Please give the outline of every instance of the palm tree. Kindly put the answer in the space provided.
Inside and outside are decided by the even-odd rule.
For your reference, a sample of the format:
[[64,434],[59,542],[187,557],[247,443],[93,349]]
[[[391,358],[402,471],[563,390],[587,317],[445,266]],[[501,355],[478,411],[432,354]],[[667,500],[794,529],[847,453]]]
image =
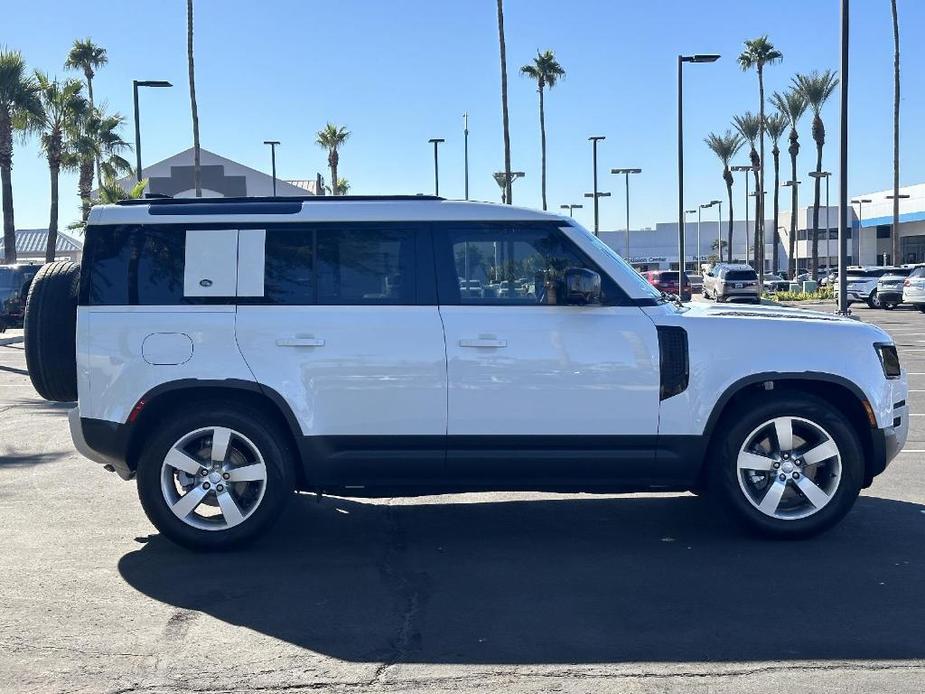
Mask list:
[[772,149],[774,176],[773,203],[773,230],[772,273],[778,273],[779,267],[779,246],[780,240],[778,228],[779,212],[779,189],[780,153],[779,142],[787,126],[788,120],[784,114],[778,112],[766,117],[765,128],[772,141]]
[[899,129],[900,115],[900,50],[898,17],[896,0],[891,0],[891,8],[894,44],[894,72],[893,135],[893,215],[891,235],[891,245],[892,261],[894,265],[900,264],[899,221],[899,180],[900,176],[899,147],[900,133]]
[[[94,108],[94,99],[92,81],[98,69],[108,63],[107,50],[93,43],[90,37],[84,40],[75,40],[65,62],[64,67],[68,69],[73,69],[82,71],[86,80],[89,105]],[[97,160],[96,165],[96,173],[98,185],[102,184],[100,164]]]
[[[838,83],[838,79],[835,72],[831,70],[827,70],[821,73],[814,71],[808,75],[800,73],[793,78],[792,87],[801,94],[809,107],[813,112],[812,135],[816,145],[817,152],[816,173],[822,173],[822,155],[825,142],[825,131],[824,124],[821,118],[821,110],[824,104],[834,91]],[[814,181],[814,199],[812,233],[811,274],[814,279],[817,275],[818,259],[818,233],[819,211],[821,188],[821,177],[817,176]]]
[[[768,39],[767,34],[744,42],[745,48],[738,58],[738,62],[743,72],[754,68],[758,76],[759,90],[759,146],[760,172],[756,195],[756,230],[760,227],[760,233],[755,233],[760,239],[760,243],[756,247],[756,259],[760,259],[759,278],[763,277],[764,259],[764,202],[765,180],[764,166],[765,156],[764,137],[766,125],[765,114],[764,66],[778,63],[782,60],[783,56]],[[777,230],[775,226],[775,235]]]
[[[806,109],[806,100],[795,88],[783,93],[775,92],[770,99],[772,105],[785,116],[791,129],[789,136],[789,146],[788,151],[791,158],[791,181],[797,181],[797,159],[800,148],[797,126]],[[798,185],[791,185],[791,204],[790,229],[788,243],[788,277],[792,279],[796,274],[796,266],[795,247],[797,234],[798,208]]]
[[507,83],[506,54],[506,47],[504,31],[503,0],[497,0],[497,17],[499,37],[499,44],[501,75],[501,86],[504,156],[504,199],[508,205],[512,203],[512,186],[510,140]]
[[[753,245],[753,253],[755,268],[759,273],[759,279],[762,275],[763,261],[760,254],[761,241],[760,206],[757,201],[761,197],[760,190],[760,176],[761,160],[755,146],[762,128],[759,117],[749,112],[739,116],[734,116],[733,125],[742,137],[750,143],[750,160],[755,181],[756,201],[756,209]],[[749,232],[746,228],[746,237]]]
[[520,72],[536,81],[539,98],[539,110],[541,137],[541,185],[543,210],[547,210],[546,181],[546,132],[545,125],[544,92],[546,87],[553,88],[560,77],[565,76],[565,71],[557,61],[554,54],[550,49],[542,53],[538,52],[532,63],[522,66]]
[[114,179],[132,170],[129,162],[120,155],[131,147],[123,140],[119,132],[125,120],[121,114],[106,115],[98,108],[88,110],[74,125],[74,131],[70,137],[69,157],[78,170],[78,191],[81,202],[82,221],[86,222],[91,206],[91,192],[93,180],[93,164],[99,158],[104,180]]
[[195,191],[195,197],[202,197],[200,144],[198,110],[195,88],[194,53],[193,44],[193,0],[187,0],[187,48],[189,83],[193,133],[193,148],[194,152],[193,179]]
[[342,196],[348,194],[350,187],[350,182],[346,179],[340,178],[337,182],[336,188],[332,190],[332,186],[325,186],[326,190],[332,195],[338,195]]
[[[350,132],[344,127],[328,122],[323,130],[318,132],[316,142],[321,147],[327,149],[328,153],[328,162],[331,172],[331,181],[340,182],[337,172],[339,161],[339,149],[350,136]],[[337,188],[331,194],[338,195]]]
[[4,244],[4,262],[9,264],[16,263],[16,244],[11,176],[13,149],[13,131],[26,122],[30,117],[39,113],[41,108],[37,94],[37,86],[32,76],[27,73],[25,62],[19,52],[0,49],[0,189],[2,193]]
[[62,165],[67,166],[71,161],[66,155],[65,149],[66,145],[65,136],[73,132],[76,124],[90,106],[81,94],[83,86],[80,81],[72,79],[61,82],[51,79],[44,72],[36,71],[35,77],[38,88],[38,95],[42,107],[41,112],[32,117],[28,125],[29,129],[39,133],[41,145],[49,165],[50,179],[50,211],[45,262],[54,262],[58,228],[59,206],[59,178]]
[[[740,150],[745,142],[739,134],[727,129],[723,135],[711,133],[704,139],[707,145],[721,161],[723,165],[723,177],[727,188],[729,213],[727,246],[729,263],[732,261],[732,244],[734,219],[732,190],[733,184],[733,177],[729,167],[730,161]],[[718,248],[720,256],[722,258],[722,248]]]
[[133,187],[127,190],[113,178],[106,178],[103,184],[99,189],[99,204],[113,204],[122,200],[142,198],[148,183],[148,178],[134,184]]

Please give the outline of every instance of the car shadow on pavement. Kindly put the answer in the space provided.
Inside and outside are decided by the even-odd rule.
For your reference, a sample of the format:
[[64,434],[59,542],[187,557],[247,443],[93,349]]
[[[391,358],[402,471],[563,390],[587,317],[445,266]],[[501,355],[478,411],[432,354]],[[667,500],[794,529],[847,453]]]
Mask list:
[[329,656],[350,661],[490,664],[895,659],[925,658],[925,600],[925,506],[864,496],[840,526],[819,538],[800,542],[765,541],[748,536],[701,499],[690,497],[573,498],[475,503],[405,503],[391,505],[327,498],[318,504],[305,494],[295,499],[269,537],[245,550],[221,554],[195,554],[153,535],[143,547],[122,557],[118,567],[125,580],[142,594],[178,608],[192,609]]
[[44,453],[22,452],[8,449],[0,450],[0,468],[9,467],[22,467],[52,462],[59,460],[73,454],[73,451],[65,451]]

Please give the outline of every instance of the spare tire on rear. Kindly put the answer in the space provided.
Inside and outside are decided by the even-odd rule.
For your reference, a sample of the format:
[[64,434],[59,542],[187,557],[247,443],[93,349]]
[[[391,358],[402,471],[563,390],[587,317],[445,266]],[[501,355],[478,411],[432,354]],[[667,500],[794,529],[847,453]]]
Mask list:
[[77,400],[76,347],[76,327],[79,266],[71,261],[58,261],[44,265],[35,276],[31,284],[24,313],[24,338],[27,367],[34,389],[45,399],[58,402],[69,402]]

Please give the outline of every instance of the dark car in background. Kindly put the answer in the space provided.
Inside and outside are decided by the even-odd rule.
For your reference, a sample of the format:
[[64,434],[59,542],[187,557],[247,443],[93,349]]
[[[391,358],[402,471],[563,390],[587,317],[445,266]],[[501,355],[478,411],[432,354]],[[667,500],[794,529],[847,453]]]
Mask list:
[[41,266],[36,264],[32,265],[21,264],[19,265],[0,265],[0,332],[4,332],[8,328],[21,328],[23,324],[23,314],[29,287],[33,278]]
[[692,297],[692,292],[690,280],[686,273],[684,275],[683,286],[680,292],[678,290],[678,280],[679,272],[676,270],[651,270],[642,273],[643,277],[655,288],[667,294],[673,294],[679,296],[682,301],[690,301]]

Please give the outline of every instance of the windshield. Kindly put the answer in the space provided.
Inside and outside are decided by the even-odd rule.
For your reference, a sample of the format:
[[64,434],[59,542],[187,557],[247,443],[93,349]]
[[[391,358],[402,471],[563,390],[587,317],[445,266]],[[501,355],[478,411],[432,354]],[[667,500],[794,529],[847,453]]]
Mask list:
[[728,281],[748,281],[757,279],[756,273],[752,270],[728,270],[725,274],[724,279]]
[[661,298],[661,293],[655,288],[613,249],[588,230],[576,222],[572,222],[572,228],[589,240],[594,245],[596,249],[605,254],[618,263],[626,270],[625,274],[629,281],[634,282],[641,290],[655,298]]

